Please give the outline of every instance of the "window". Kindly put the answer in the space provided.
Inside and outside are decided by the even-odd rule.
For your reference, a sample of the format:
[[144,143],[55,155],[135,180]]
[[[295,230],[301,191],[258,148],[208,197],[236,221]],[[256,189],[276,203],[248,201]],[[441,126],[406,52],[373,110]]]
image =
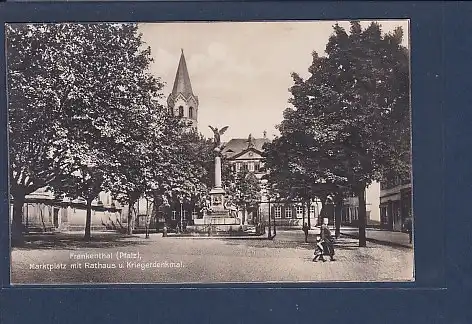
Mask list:
[[236,163],[236,172],[239,172],[241,169],[241,163],[237,162],[239,163]]
[[380,209],[380,213],[381,223],[383,224],[387,224],[388,222],[387,211],[387,207],[385,206],[381,206]]
[[244,170],[248,170],[249,169],[248,164],[249,163],[243,163],[243,168]]
[[192,219],[197,219],[198,214],[196,210],[193,210],[192,213]]
[[291,206],[286,206],[285,209],[285,218],[292,218],[292,210]]
[[194,108],[193,107],[189,107],[189,115],[188,113],[189,118],[191,118],[192,120],[193,116],[193,112]]
[[281,218],[281,206],[275,206],[274,209],[275,218]]
[[310,205],[310,215],[311,217],[315,217],[316,216],[315,211],[315,205]]
[[298,218],[302,218],[303,216],[303,206],[297,206],[296,209],[296,217]]
[[259,171],[260,167],[260,163],[259,162],[255,162],[254,165],[254,171],[257,171],[255,172]]
[[183,210],[183,219],[186,220],[187,218],[187,210]]
[[179,117],[183,117],[184,115],[184,111],[183,106],[179,106]]
[[253,162],[249,162],[248,165],[248,167],[249,171],[253,172],[254,170],[254,163]]
[[176,220],[176,211],[172,211],[172,220]]

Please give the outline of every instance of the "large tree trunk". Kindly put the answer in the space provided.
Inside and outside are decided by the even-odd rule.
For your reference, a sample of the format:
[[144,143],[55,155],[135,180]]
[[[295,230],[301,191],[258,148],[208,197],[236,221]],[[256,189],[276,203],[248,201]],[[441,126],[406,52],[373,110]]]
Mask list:
[[343,200],[342,194],[337,194],[335,198],[335,237],[338,238],[340,237],[341,217],[342,216]]
[[90,199],[88,199],[86,203],[86,216],[85,233],[84,238],[86,241],[90,241],[91,237],[91,220],[92,208],[91,203],[92,205],[92,200]]
[[134,202],[130,201],[129,200],[128,209],[128,216],[127,233],[128,235],[132,235],[133,233],[134,223],[134,219],[133,212]]
[[358,196],[359,204],[358,216],[359,238],[359,247],[366,247],[366,206],[365,189],[365,185],[363,185],[356,190],[356,195]]
[[25,200],[25,193],[20,193],[13,196],[13,213],[11,231],[12,240],[12,244],[18,243],[22,240],[24,230],[23,221],[23,208]]

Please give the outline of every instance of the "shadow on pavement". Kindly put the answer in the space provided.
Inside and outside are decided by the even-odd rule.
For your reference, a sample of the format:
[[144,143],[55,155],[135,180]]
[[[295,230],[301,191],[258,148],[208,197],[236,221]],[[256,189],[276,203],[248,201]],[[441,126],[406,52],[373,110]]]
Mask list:
[[[275,239],[273,240],[240,240],[236,241],[232,240],[224,240],[226,245],[243,245],[248,247],[263,248],[294,248],[310,250],[314,250],[316,244],[314,240],[309,240],[309,242],[305,243],[302,241],[284,241]],[[336,250],[356,250],[360,248],[358,244],[358,240],[344,237],[341,237],[335,241],[334,245]],[[370,249],[374,247],[367,245],[368,246],[361,249]]]
[[261,248],[300,248],[310,250],[314,249],[314,243],[310,242],[306,243],[294,241],[279,241],[276,239],[272,240],[224,240],[226,245],[242,245],[250,247]]
[[[394,248],[405,250],[406,249],[412,249],[412,245],[405,244],[403,243],[393,242],[385,240],[381,240],[368,237],[366,239],[367,243],[368,242],[380,245],[388,246]],[[343,236],[347,238],[358,239],[358,234],[356,233],[353,234],[349,233],[342,233],[342,237]],[[386,232],[388,231],[382,230],[377,230],[378,232],[382,231]]]
[[[358,240],[346,240],[345,238],[341,238],[337,240],[335,244],[335,249],[342,250],[356,250],[360,248],[359,245]],[[362,249],[368,249],[373,247],[368,245],[366,247],[362,247]]]
[[22,242],[11,246],[15,249],[20,250],[62,249],[65,250],[71,250],[83,248],[99,248],[122,247],[138,245],[144,245],[149,244],[136,236],[130,236],[114,233],[92,233],[92,238],[88,241],[84,240],[82,231],[81,233],[64,233],[42,234],[33,234],[25,235]]

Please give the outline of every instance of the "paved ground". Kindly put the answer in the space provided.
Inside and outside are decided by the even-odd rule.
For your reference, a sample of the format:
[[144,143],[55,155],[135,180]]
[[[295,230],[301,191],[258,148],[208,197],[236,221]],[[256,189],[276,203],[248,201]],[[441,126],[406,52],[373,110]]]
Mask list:
[[[142,235],[126,238],[113,234],[103,234],[95,233],[93,242],[81,242],[81,233],[51,236],[40,236],[31,238],[21,247],[12,249],[12,283],[39,284],[83,283],[174,283],[197,282],[208,283],[225,282],[310,281],[374,281],[411,280],[413,272],[413,249],[386,246],[371,243],[365,248],[359,248],[357,240],[346,237],[339,239],[336,243],[336,262],[312,262],[313,243],[303,244],[303,233],[295,231],[277,231],[277,236],[273,241],[257,239],[247,240],[224,238],[164,238],[158,234],[151,235],[151,239],[144,239]],[[98,259],[100,252],[102,256],[111,255],[111,259]],[[86,260],[77,258],[86,255],[96,258]],[[81,264],[81,268],[71,268],[73,264]],[[314,241],[314,230],[309,240]],[[120,256],[131,257],[117,259]]]
[[[366,228],[366,234],[367,240],[376,243],[408,248],[412,248],[414,246],[409,243],[409,235],[406,233],[389,231],[373,228]],[[303,233],[300,228],[299,230],[294,229],[292,230],[278,231],[277,234],[276,239],[285,240],[303,240]],[[340,230],[342,235],[351,237],[357,239],[358,237],[358,228],[346,226],[342,226]],[[320,230],[315,227],[309,231],[309,241],[314,241]],[[334,235],[335,229],[331,228],[332,235]]]
[[[369,228],[365,230],[367,239],[377,243],[382,243],[401,246],[412,248],[414,246],[409,243],[409,237],[408,233],[397,232],[382,230],[373,228]],[[351,236],[354,238],[358,238],[358,229],[351,227],[344,227],[340,230],[342,234]]]

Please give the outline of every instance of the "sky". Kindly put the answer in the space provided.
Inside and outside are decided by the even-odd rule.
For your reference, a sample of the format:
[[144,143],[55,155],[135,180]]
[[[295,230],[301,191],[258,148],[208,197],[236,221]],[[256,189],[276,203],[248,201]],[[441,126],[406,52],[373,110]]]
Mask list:
[[[166,99],[172,88],[181,52],[183,48],[194,94],[199,98],[198,130],[206,136],[211,137],[212,133],[208,125],[219,127],[230,126],[223,136],[222,141],[227,141],[232,138],[247,138],[250,133],[253,137],[260,138],[265,130],[269,139],[278,134],[275,126],[281,122],[290,97],[289,89],[293,82],[290,73],[295,72],[304,77],[309,76],[308,69],[312,60],[311,52],[315,51],[322,56],[336,21],[311,21],[295,22],[218,22],[150,23],[140,24],[140,30],[143,35],[143,39],[150,47],[154,61],[151,66],[151,72],[160,78],[166,84],[163,91]],[[385,21],[379,19],[383,32],[389,32],[401,25],[404,31],[404,46],[408,46],[409,38],[408,20]],[[339,24],[349,30],[349,22],[340,20]],[[371,21],[363,21],[361,26],[366,27]]]

